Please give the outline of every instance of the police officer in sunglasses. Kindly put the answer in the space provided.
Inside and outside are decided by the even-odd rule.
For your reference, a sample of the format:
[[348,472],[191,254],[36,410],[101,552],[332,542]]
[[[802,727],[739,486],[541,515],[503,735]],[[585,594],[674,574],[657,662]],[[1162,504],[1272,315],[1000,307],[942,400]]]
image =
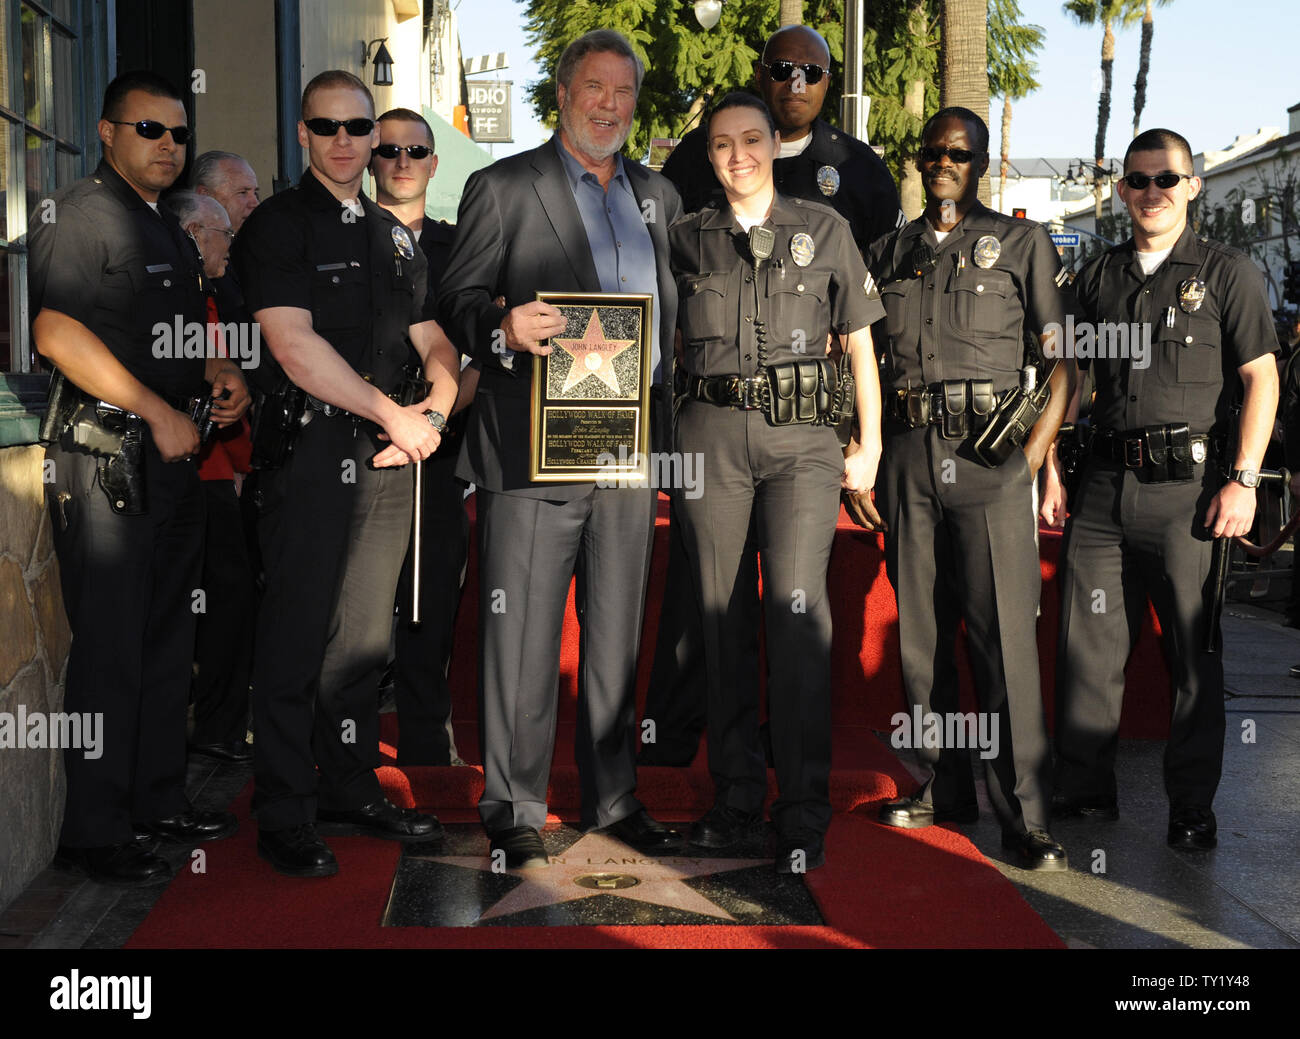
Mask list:
[[[1166,643],[1172,686],[1170,735],[1162,763],[1170,806],[1166,843],[1179,850],[1215,848],[1217,826],[1212,804],[1221,774],[1225,731],[1223,657],[1210,650],[1210,571],[1214,539],[1246,534],[1254,517],[1258,476],[1277,408],[1276,341],[1263,276],[1247,255],[1196,236],[1188,220],[1188,206],[1201,190],[1187,139],[1167,129],[1151,129],[1132,139],[1117,190],[1132,220],[1133,237],[1089,263],[1074,282],[1076,327],[1124,324],[1130,333],[1124,349],[1096,349],[1092,453],[1066,526],[1063,550],[1057,689],[1057,815],[1115,820],[1119,815],[1115,766],[1125,664],[1150,596]],[[1242,401],[1237,436],[1231,436],[1230,407]]]
[[[849,222],[851,234],[860,252],[902,222],[898,194],[888,168],[869,146],[826,122],[820,115],[830,81],[830,54],[825,39],[813,29],[803,25],[783,27],[771,36],[754,68],[754,88],[765,102],[780,135],[781,146],[772,166],[775,189],[784,195],[829,205]],[[642,748],[642,764],[687,765],[694,758],[704,723],[704,663],[687,566],[674,506],[665,602],[671,605],[661,617],[655,660],[644,716],[655,721],[655,742]],[[679,189],[686,212],[695,212],[713,200],[725,205],[724,192],[709,160],[705,127],[688,132],[661,171]],[[741,562],[745,575],[740,581],[750,631],[758,631],[757,563],[752,545]],[[754,635],[745,674],[737,677],[738,685],[757,686],[757,639]]]
[[[257,206],[236,239],[233,257],[241,285],[286,389],[280,399],[298,433],[286,458],[260,475],[258,528],[267,579],[254,643],[253,693],[258,851],[279,873],[301,877],[328,876],[338,865],[315,827],[408,842],[439,836],[438,820],[387,802],[373,770],[378,764],[378,714],[374,691],[387,658],[395,590],[410,530],[413,488],[412,465],[435,452],[458,389],[459,355],[432,318],[425,257],[406,226],[360,193],[362,175],[379,140],[370,92],[354,74],[336,70],[317,75],[305,87],[297,140],[308,150],[309,168],[298,185]],[[398,402],[404,368],[418,361],[432,385],[426,397],[406,406]]]
[[[1067,869],[1066,851],[1048,835],[1050,754],[1041,701],[1036,626],[1040,579],[1031,486],[1058,428],[1072,389],[1073,367],[1059,365],[1047,379],[1052,398],[1024,441],[995,464],[975,452],[1000,403],[1038,377],[1026,368],[1025,336],[1037,339],[1064,320],[1061,264],[1045,228],[991,211],[977,200],[979,181],[988,166],[988,130],[982,119],[965,107],[938,111],[925,125],[917,165],[928,201],[921,217],[872,245],[870,266],[886,310],[883,369],[884,447],[874,509],[868,495],[856,495],[849,511],[869,529],[885,529],[886,567],[897,598],[903,679],[909,704],[926,718],[938,715],[946,735],[958,708],[954,644],[960,620],[965,619],[976,694],[996,740],[981,746],[989,798],[1014,865],[1035,870]],[[882,805],[879,821],[902,829],[976,820],[979,813],[967,744],[938,748],[920,740],[914,747],[930,774],[915,794]]]

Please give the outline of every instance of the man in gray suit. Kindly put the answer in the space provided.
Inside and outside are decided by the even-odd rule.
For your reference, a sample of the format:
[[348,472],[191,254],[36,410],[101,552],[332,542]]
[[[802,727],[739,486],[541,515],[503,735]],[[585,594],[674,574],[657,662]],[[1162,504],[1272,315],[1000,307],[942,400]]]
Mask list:
[[561,631],[569,581],[577,570],[582,627],[576,755],[582,782],[582,821],[648,852],[673,847],[681,837],[652,819],[635,797],[635,672],[652,541],[656,494],[652,489],[530,482],[528,468],[531,355],[551,352],[543,342],[566,328],[560,310],[535,300],[536,291],[653,293],[654,443],[670,443],[672,365],[677,296],[668,261],[667,226],[682,213],[679,195],[667,180],[618,154],[629,132],[644,68],[624,37],[611,30],[596,30],[569,44],[556,68],[560,129],[553,139],[534,150],[501,160],[470,177],[460,205],[457,236],[440,289],[442,314],[455,337],[482,368],[475,411],[466,432],[457,475],[476,484],[480,565],[479,710],[486,788],[478,806],[494,852],[502,850],[511,869],[548,864],[540,833],[547,817],[546,794],[555,734]]

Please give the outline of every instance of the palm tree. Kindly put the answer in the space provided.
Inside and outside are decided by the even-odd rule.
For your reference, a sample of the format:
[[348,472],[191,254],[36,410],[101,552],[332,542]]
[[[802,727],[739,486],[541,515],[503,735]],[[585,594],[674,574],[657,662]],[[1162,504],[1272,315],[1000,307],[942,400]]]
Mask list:
[[988,75],[990,96],[1002,97],[1000,186],[998,208],[1004,210],[1006,180],[1009,172],[1010,132],[1013,101],[1022,99],[1041,86],[1035,78],[1039,66],[1029,58],[1041,47],[1046,32],[1039,26],[1018,24],[1022,14],[1016,0],[989,0],[988,33]]
[[780,0],[779,17],[779,26],[786,26],[802,24],[803,18],[803,0]]
[[[987,32],[989,0],[943,0],[940,13],[941,54],[940,61],[940,107],[960,106],[970,109],[982,118],[987,126],[989,115],[989,89]],[[981,178],[979,200],[987,205],[991,201],[987,177]]]
[[[1135,83],[1133,127],[1133,136],[1138,135],[1140,128],[1140,118],[1146,102],[1146,87],[1150,63],[1150,58],[1153,35],[1153,0],[1145,0],[1145,10],[1142,22],[1139,66]],[[1166,6],[1173,0],[1156,0],[1160,6]]]
[[1094,192],[1096,219],[1101,219],[1103,170],[1105,165],[1106,132],[1110,114],[1113,74],[1114,50],[1114,25],[1117,21],[1121,27],[1133,24],[1140,17],[1145,0],[1066,0],[1062,9],[1081,25],[1093,25],[1099,22],[1104,26],[1101,56],[1101,90],[1098,106],[1098,126],[1095,144]]

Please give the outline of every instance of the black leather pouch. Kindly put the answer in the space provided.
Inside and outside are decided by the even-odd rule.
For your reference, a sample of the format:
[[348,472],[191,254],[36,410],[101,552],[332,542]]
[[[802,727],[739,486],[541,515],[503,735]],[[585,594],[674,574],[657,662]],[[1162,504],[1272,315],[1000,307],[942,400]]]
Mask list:
[[941,432],[944,439],[953,440],[963,440],[970,434],[968,403],[968,383],[963,380],[946,380],[942,382],[944,410]]

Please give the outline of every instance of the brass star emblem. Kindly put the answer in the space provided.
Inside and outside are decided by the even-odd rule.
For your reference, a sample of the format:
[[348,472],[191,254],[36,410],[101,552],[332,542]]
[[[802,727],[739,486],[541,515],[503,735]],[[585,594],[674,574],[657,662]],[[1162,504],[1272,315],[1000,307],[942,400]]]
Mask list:
[[[688,878],[762,866],[762,860],[748,859],[697,858],[675,854],[656,857],[640,853],[613,837],[595,833],[586,835],[560,854],[551,857],[549,867],[514,873],[523,881],[480,915],[480,922],[532,909],[603,895],[609,895],[694,913],[736,923],[732,915],[682,882]],[[490,872],[491,861],[480,856],[429,856],[428,861]]]
[[623,395],[612,364],[613,360],[634,344],[635,340],[610,340],[606,338],[597,310],[593,307],[582,339],[552,337],[552,342],[571,358],[571,364],[562,392],[567,392],[590,375],[597,378],[618,395]]

